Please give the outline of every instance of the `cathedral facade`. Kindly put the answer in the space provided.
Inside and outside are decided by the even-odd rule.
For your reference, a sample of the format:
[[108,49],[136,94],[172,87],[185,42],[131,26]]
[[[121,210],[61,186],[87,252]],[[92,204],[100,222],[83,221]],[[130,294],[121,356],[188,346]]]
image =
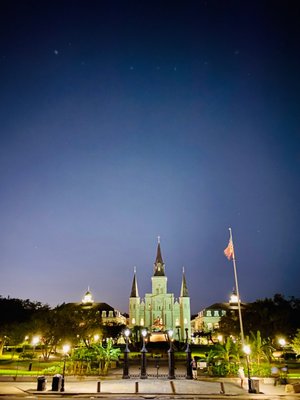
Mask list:
[[146,293],[143,299],[140,298],[138,288],[136,270],[134,274],[131,292],[129,302],[129,329],[136,326],[145,327],[150,333],[173,331],[173,336],[175,340],[184,340],[186,336],[190,337],[191,329],[190,298],[188,292],[184,270],[183,269],[180,295],[178,299],[175,298],[173,293],[168,293],[167,286],[167,277],[165,273],[165,265],[163,261],[161,250],[160,241],[158,242],[156,258],[154,265],[153,276],[151,277],[152,283],[152,293]]

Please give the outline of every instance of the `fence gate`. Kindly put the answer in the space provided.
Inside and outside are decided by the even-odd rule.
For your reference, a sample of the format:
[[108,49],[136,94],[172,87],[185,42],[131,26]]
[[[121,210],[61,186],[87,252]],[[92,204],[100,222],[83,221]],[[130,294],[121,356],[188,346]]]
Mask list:
[[[149,379],[167,379],[169,370],[168,363],[168,359],[164,359],[160,358],[161,359],[147,359],[147,375]],[[186,366],[185,362],[175,362],[175,375],[176,379],[185,379],[186,373]],[[131,378],[140,378],[140,371],[141,365],[139,359],[138,362],[136,360],[133,364],[132,360],[129,367],[129,373]]]

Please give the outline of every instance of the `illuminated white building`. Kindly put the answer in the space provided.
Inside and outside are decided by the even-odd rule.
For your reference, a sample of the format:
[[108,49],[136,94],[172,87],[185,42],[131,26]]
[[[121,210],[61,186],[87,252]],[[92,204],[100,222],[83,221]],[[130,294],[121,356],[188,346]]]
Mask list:
[[107,325],[116,324],[126,325],[126,317],[120,313],[121,312],[115,309],[111,306],[106,303],[100,302],[94,302],[94,300],[90,291],[88,287],[88,291],[85,294],[82,300],[81,304],[82,308],[87,309],[95,308],[99,313],[99,315],[103,324],[103,325]]
[[173,329],[175,340],[184,340],[187,332],[189,338],[191,333],[190,314],[190,298],[188,292],[184,270],[182,276],[180,295],[178,299],[175,298],[173,293],[168,293],[167,288],[167,277],[165,274],[165,265],[162,258],[160,243],[158,240],[156,259],[154,265],[154,270],[152,278],[152,293],[146,293],[144,299],[140,298],[138,290],[136,271],[134,271],[134,275],[129,303],[129,327],[140,326],[147,328],[151,332],[165,332]]
[[[219,323],[222,317],[229,313],[233,313],[237,312],[238,308],[238,298],[234,290],[231,295],[228,303],[224,302],[222,303],[216,303],[200,311],[195,318],[191,321],[192,329],[192,333],[199,332],[211,332],[215,331],[219,329]],[[245,305],[241,303],[242,309]]]

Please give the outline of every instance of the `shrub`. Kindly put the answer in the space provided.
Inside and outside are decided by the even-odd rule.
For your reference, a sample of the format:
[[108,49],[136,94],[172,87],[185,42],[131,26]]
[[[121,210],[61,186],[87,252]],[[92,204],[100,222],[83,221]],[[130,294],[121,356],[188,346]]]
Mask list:
[[33,352],[24,352],[20,354],[19,357],[20,359],[27,360],[31,360],[35,357],[35,353]]
[[271,368],[269,363],[262,363],[258,364],[256,363],[252,363],[251,366],[251,375],[254,376],[266,377],[270,376],[270,370]]
[[45,374],[50,375],[55,374],[62,373],[62,368],[60,364],[56,364],[52,366],[44,369],[43,372]]
[[210,366],[209,367],[210,372],[211,370],[212,375],[217,376],[223,376],[221,377],[230,376],[237,376],[238,366],[236,363],[228,362],[230,363],[222,361],[221,363],[219,360],[219,362],[214,365]]

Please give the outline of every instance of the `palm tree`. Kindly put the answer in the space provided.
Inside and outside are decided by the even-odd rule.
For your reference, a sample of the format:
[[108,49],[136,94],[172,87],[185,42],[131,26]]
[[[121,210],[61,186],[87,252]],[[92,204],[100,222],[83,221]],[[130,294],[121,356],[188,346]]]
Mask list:
[[251,347],[252,357],[258,365],[259,367],[260,361],[265,361],[270,362],[272,359],[272,354],[275,349],[271,346],[270,340],[262,339],[260,331],[259,330],[256,332],[256,336],[253,332],[250,332],[251,336]]
[[112,360],[118,360],[120,353],[121,352],[119,348],[114,348],[113,346],[113,342],[110,338],[109,340],[108,338],[106,347],[105,347],[100,344],[96,344],[92,346],[99,364],[99,375],[101,372],[106,375],[108,373],[108,369],[110,364]]
[[75,374],[78,366],[79,371],[80,375],[83,371],[84,367],[85,364],[86,366],[86,373],[89,373],[91,370],[91,362],[93,361],[94,355],[94,350],[90,348],[83,347],[74,351],[74,353],[72,357],[73,361],[75,361],[74,372]]
[[225,373],[225,375],[231,371],[231,364],[233,363],[235,367],[235,365],[239,360],[239,352],[237,344],[236,344],[229,336],[224,344],[216,344],[213,349],[209,352],[208,357],[208,361],[221,361],[221,365],[225,368],[223,368],[223,373],[221,374]]

